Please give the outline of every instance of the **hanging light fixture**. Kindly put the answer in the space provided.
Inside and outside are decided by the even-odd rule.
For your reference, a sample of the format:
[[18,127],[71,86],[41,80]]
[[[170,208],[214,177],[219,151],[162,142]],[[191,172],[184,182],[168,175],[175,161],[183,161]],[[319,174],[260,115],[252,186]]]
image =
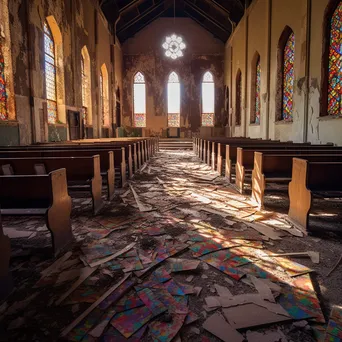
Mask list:
[[[167,36],[162,46],[165,51],[165,56],[174,60],[178,58],[183,56],[183,50],[186,49],[186,45],[183,41],[182,37],[175,35],[177,34],[172,34],[171,36]],[[175,24],[175,15],[176,17],[175,8],[175,0],[174,1],[174,26]]]

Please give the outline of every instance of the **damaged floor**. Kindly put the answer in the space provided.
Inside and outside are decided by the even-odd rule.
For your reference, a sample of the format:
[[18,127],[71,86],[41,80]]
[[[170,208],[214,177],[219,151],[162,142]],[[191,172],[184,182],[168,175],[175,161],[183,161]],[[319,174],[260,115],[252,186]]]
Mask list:
[[30,217],[4,218],[4,232],[11,237],[12,254],[11,267],[15,287],[12,293],[0,307],[0,341],[56,341],[60,340],[83,341],[152,341],[156,342],[181,341],[251,341],[281,342],[290,341],[340,341],[342,337],[341,289],[342,275],[338,263],[342,250],[338,238],[333,235],[321,237],[306,237],[286,222],[286,215],[267,211],[259,212],[248,197],[236,193],[224,179],[199,162],[192,152],[178,151],[166,151],[158,154],[135,175],[128,188],[122,189],[114,202],[108,203],[103,213],[96,217],[92,217],[90,199],[80,198],[74,199],[72,222],[76,241],[72,249],[56,260],[49,258],[46,252],[50,245],[50,235],[42,220]]

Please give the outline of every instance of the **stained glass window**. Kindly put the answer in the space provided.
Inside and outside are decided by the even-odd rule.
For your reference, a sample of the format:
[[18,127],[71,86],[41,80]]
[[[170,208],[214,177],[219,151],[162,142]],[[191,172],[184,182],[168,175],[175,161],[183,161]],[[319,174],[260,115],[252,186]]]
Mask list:
[[144,75],[140,72],[139,72],[135,74],[134,79],[134,123],[135,127],[146,127],[146,88]]
[[241,125],[241,105],[242,97],[241,99],[242,83],[241,71],[239,70],[237,74],[236,83],[236,112],[235,121],[237,126]]
[[284,54],[283,79],[282,114],[282,120],[289,121],[293,121],[293,105],[294,83],[294,67],[295,45],[295,36],[293,32],[292,32],[289,37],[286,43],[284,50]]
[[337,7],[332,17],[331,22],[330,40],[329,59],[329,77],[328,100],[328,114],[335,116],[341,116],[342,114],[341,107],[342,109],[342,23],[342,0]]
[[2,53],[1,36],[0,39],[0,121],[4,120],[8,120],[7,98],[6,88],[5,73],[5,66],[4,57]]
[[202,85],[202,126],[214,126],[215,99],[215,88],[213,75],[209,71],[204,74]]
[[82,82],[82,103],[83,115],[84,123],[87,124],[87,108],[86,103],[87,105],[86,96],[88,84],[88,80],[87,76],[85,72],[85,61],[83,56],[81,56],[81,64]]
[[45,63],[45,71],[46,93],[47,104],[48,116],[48,123],[55,124],[57,120],[57,108],[56,85],[56,74],[55,51],[55,46],[52,33],[46,21],[44,24],[44,41]]
[[183,41],[182,37],[181,37],[174,34],[165,38],[165,41],[162,46],[164,48],[165,52],[165,56],[174,60],[178,58],[183,56],[183,51],[186,47],[185,43]]
[[179,79],[178,75],[174,72],[173,72],[169,75],[168,84],[168,127],[180,127],[180,86]]
[[105,125],[105,113],[104,96],[103,78],[102,70],[101,69],[100,76],[100,82],[99,86],[100,92],[100,99],[101,111],[102,125]]
[[256,68],[255,91],[255,123],[258,124],[260,123],[261,105],[261,70],[260,55],[257,61]]

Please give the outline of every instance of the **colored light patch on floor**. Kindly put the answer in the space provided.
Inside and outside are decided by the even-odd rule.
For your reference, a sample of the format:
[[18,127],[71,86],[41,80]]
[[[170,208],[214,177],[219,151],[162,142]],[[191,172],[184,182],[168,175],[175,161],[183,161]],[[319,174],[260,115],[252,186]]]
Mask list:
[[99,308],[103,309],[101,310],[106,310],[109,306],[118,301],[130,288],[134,286],[135,282],[135,280],[133,280],[127,279],[126,281],[119,286],[116,290],[100,303]]
[[170,342],[176,336],[183,325],[186,315],[180,314],[174,314],[173,313],[171,322],[164,322],[156,320],[150,323],[149,326],[150,333],[156,341],[165,342]]
[[73,329],[71,330],[67,336],[67,339],[71,341],[81,341],[86,334],[100,321],[102,314],[103,316],[103,312],[101,309],[97,308],[94,310],[84,319]]
[[147,288],[144,289],[138,292],[139,297],[150,310],[154,315],[158,315],[166,311],[167,311],[167,307],[164,306],[164,305],[158,298],[151,289]]
[[333,341],[336,339],[339,341],[342,340],[342,307],[335,306],[332,310],[329,320],[325,335],[324,342]]
[[122,312],[131,309],[139,307],[144,306],[144,304],[135,291],[132,294],[125,296],[118,301],[115,305],[114,307],[117,313]]
[[130,337],[129,338],[125,338],[119,331],[112,327],[109,328],[106,333],[102,336],[101,341],[102,342],[140,342],[147,328],[147,325],[146,325],[140,329],[134,334]]
[[171,279],[171,276],[164,267],[161,267],[159,268],[153,272],[152,277],[154,280],[160,283],[163,283]]
[[111,321],[111,325],[121,333],[124,337],[128,338],[130,337],[152,319],[153,315],[151,311],[145,306],[133,309],[122,312],[115,315]]

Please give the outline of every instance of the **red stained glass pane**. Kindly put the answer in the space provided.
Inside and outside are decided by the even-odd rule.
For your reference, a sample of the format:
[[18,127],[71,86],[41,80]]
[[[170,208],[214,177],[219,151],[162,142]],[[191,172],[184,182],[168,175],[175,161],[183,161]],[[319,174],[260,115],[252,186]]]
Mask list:
[[6,88],[5,73],[5,66],[4,57],[2,53],[2,49],[1,40],[0,43],[0,120],[8,120],[7,98]]
[[342,0],[337,7],[332,17],[331,22],[330,42],[329,57],[329,73],[328,102],[328,114],[334,116],[341,116],[342,90],[341,83],[342,85],[342,27],[341,23],[342,19]]
[[289,37],[285,46],[284,53],[284,60],[283,83],[283,95],[282,116],[282,120],[289,121],[293,121],[293,105],[294,83],[294,67],[295,45],[295,36],[293,32]]
[[255,101],[255,123],[258,124],[260,123],[261,107],[261,68],[260,57],[259,57],[257,62],[256,69],[256,78]]

